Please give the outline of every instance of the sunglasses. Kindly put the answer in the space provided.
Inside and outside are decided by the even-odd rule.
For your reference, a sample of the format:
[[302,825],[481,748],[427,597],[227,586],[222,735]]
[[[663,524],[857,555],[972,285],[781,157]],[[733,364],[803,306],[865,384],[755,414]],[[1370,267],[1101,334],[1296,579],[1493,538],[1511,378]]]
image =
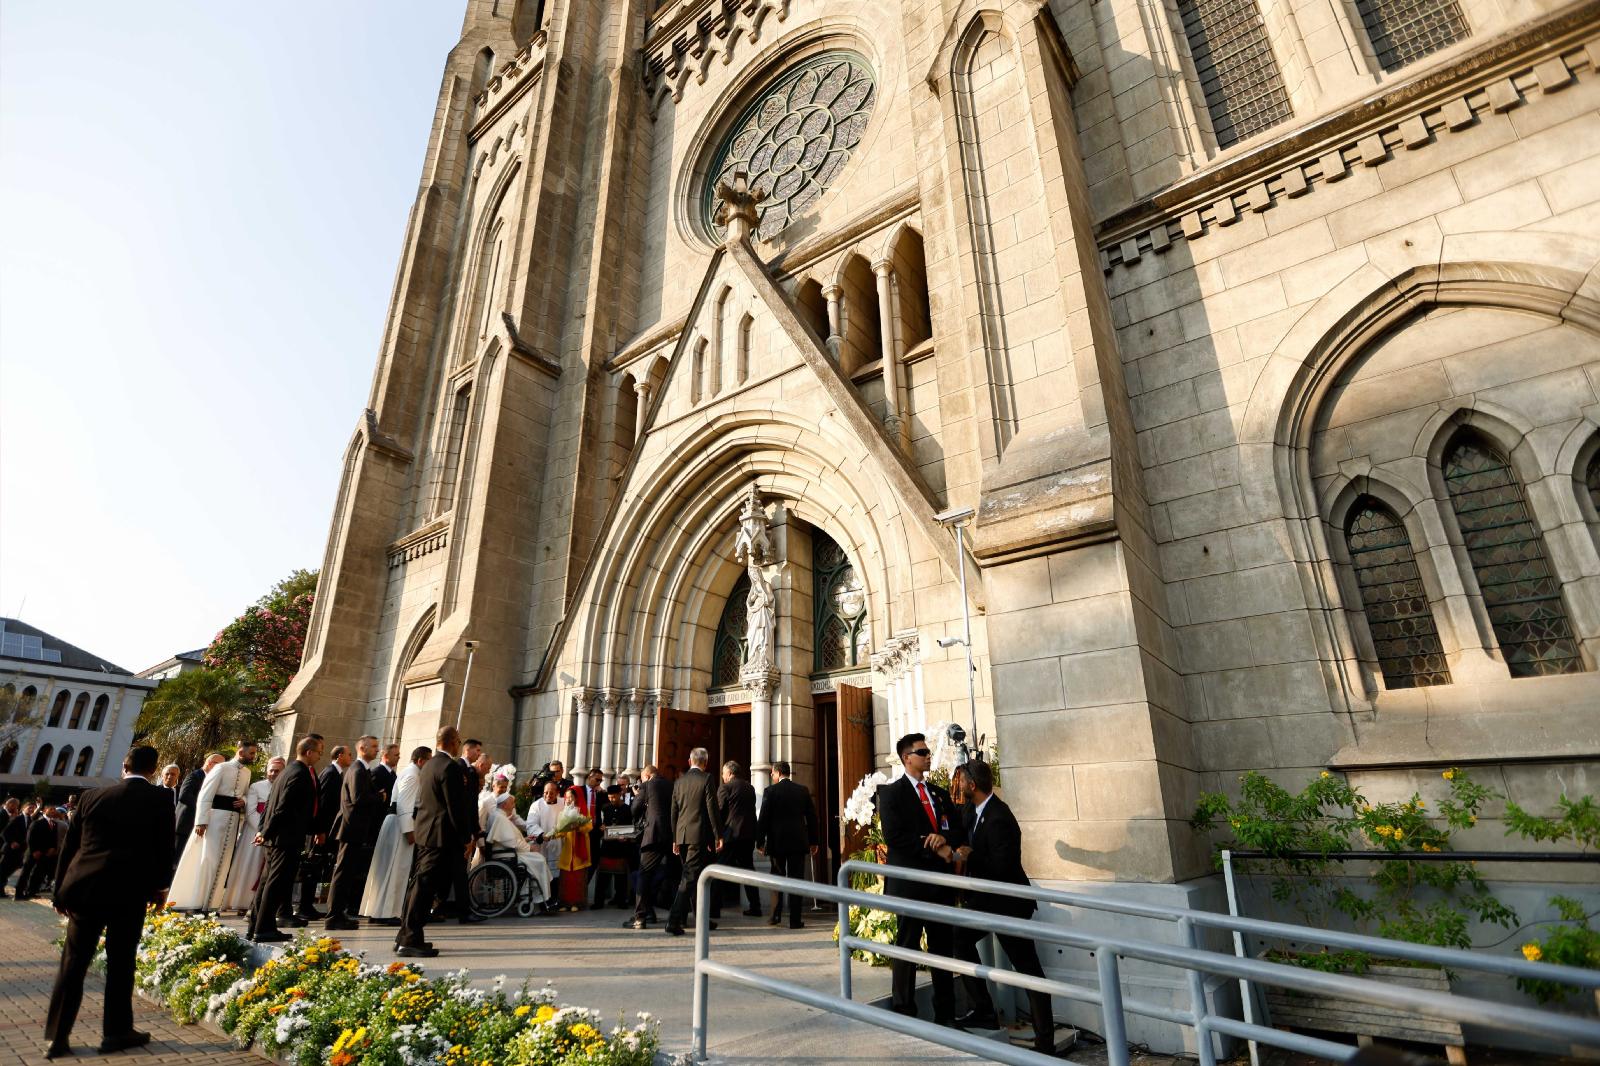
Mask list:
[[911,749],[908,754],[926,758],[931,756],[931,750],[925,747],[923,748]]

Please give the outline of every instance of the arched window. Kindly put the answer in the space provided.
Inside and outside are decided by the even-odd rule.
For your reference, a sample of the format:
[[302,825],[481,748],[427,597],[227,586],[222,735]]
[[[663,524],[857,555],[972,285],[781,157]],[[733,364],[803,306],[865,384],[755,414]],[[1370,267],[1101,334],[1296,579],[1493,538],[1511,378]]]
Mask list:
[[920,234],[913,227],[905,226],[897,237],[891,255],[893,264],[897,302],[895,313],[898,319],[900,355],[911,352],[931,338],[928,289],[924,243]]
[[70,697],[69,693],[64,690],[56,694],[47,722],[47,726],[53,728],[60,726],[64,717]]
[[1434,52],[1449,46],[1469,36],[1466,21],[1456,0],[1355,0],[1379,64],[1385,72],[1393,72]]
[[73,771],[75,776],[82,777],[89,773],[94,752],[92,747],[85,746],[80,752]]
[[820,672],[856,667],[868,661],[870,653],[870,630],[867,619],[865,589],[854,566],[848,556],[834,540],[819,531],[813,538],[813,583],[815,630],[815,671]]
[[46,773],[53,750],[53,745],[46,744],[39,749],[36,755],[31,772],[35,775],[40,775]]
[[55,761],[53,773],[53,776],[61,776],[65,775],[69,767],[74,748],[70,745],[66,745],[60,751]]
[[744,661],[747,631],[746,602],[750,587],[748,574],[742,574],[730,592],[720,619],[714,647],[711,686],[715,688],[735,686],[741,683],[741,671]]
[[807,278],[801,283],[796,291],[795,300],[802,320],[811,327],[820,341],[826,343],[831,334],[826,298],[819,283],[813,279]]
[[1600,449],[1596,449],[1587,466],[1584,477],[1585,485],[1591,503],[1596,513],[1600,513]]
[[102,694],[96,699],[87,729],[98,732],[103,726],[105,716],[109,708],[109,695]]
[[634,445],[638,432],[640,395],[636,388],[635,378],[631,374],[624,374],[616,389],[614,416],[614,441],[619,453],[618,462],[624,462]]
[[1372,497],[1362,496],[1352,505],[1345,529],[1350,560],[1359,587],[1363,608],[1386,687],[1392,689],[1448,684],[1450,677],[1435,622],[1404,525],[1391,509]]
[[0,773],[11,773],[19,750],[18,743],[14,741],[7,743],[0,751]]
[[37,700],[37,690],[35,686],[30,685],[23,688],[12,717],[13,722],[22,723],[30,717]]
[[752,336],[754,323],[753,317],[747,313],[740,321],[739,328],[735,366],[735,379],[737,384],[743,384],[748,379]]
[[691,404],[698,404],[704,394],[708,344],[707,339],[702,337],[696,340],[693,350],[691,370],[690,393]]
[[882,323],[879,308],[876,276],[864,258],[852,255],[842,275],[842,287],[845,306],[844,343],[840,361],[841,368],[848,374],[883,357],[884,352]]
[[1481,435],[1465,429],[1454,438],[1444,456],[1443,471],[1447,490],[1497,642],[1512,678],[1581,672],[1583,666],[1560,595],[1560,583],[1549,565],[1539,531],[1532,519],[1520,484],[1505,457]]
[[78,729],[82,723],[84,714],[89,705],[89,695],[86,691],[79,694],[74,702],[67,728],[72,729]]
[[1219,149],[1253,136],[1290,118],[1293,111],[1256,0],[1179,0],[1178,11]]

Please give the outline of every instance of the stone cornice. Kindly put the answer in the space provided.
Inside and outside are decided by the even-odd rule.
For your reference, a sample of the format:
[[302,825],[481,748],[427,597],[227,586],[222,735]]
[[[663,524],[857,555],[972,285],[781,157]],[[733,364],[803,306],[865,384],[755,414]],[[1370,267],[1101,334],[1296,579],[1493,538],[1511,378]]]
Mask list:
[[468,133],[469,140],[475,140],[518,99],[537,83],[545,64],[546,30],[540,29],[523,49],[501,66],[500,70],[488,79],[483,90],[473,100],[474,114]]
[[713,58],[720,55],[724,64],[731,63],[737,42],[743,37],[753,44],[760,40],[767,17],[774,16],[780,24],[789,16],[790,0],[736,0],[719,4],[708,0],[681,2],[650,27],[643,53],[643,78],[653,117],[663,92],[670,92],[675,103],[680,100],[692,74],[697,84],[703,84]]
[[1102,223],[1096,236],[1105,273],[1150,254],[1161,255],[1180,240],[1196,240],[1251,213],[1265,212],[1284,200],[1299,198],[1348,177],[1355,166],[1376,167],[1392,160],[1397,152],[1424,150],[1444,137],[1475,125],[1482,115],[1502,113],[1573,86],[1581,73],[1590,78],[1600,66],[1600,40],[1592,38],[1600,4],[1589,3],[1499,38],[1477,50],[1402,85],[1377,93],[1310,125],[1186,179]]
[[448,545],[449,514],[433,520],[390,544],[387,550],[388,567],[392,569],[443,548]]

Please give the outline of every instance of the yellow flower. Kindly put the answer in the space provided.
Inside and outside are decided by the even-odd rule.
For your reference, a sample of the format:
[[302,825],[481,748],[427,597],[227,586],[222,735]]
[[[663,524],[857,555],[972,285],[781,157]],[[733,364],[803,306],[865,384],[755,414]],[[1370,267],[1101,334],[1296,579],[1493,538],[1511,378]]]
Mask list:
[[1439,846],[1426,843],[1422,843],[1422,850],[1425,852],[1438,852],[1441,850]]
[[1396,827],[1393,831],[1393,838],[1398,841],[1404,838],[1404,830]]
[[1418,799],[1415,804],[1416,808],[1420,810],[1426,806],[1425,801]]
[[1445,780],[1450,781],[1454,779],[1456,771],[1452,768],[1445,771],[1441,775]]
[[541,1005],[535,1015],[535,1023],[542,1024],[551,1020],[555,1015],[556,1011],[551,1005]]
[[515,1008],[514,1012],[513,1012],[516,1017],[522,1017],[531,1012],[531,1006],[524,1004]]
[[1325,770],[1320,773],[1320,778],[1325,779],[1331,778],[1331,773]]
[[1469,825],[1475,825],[1478,819],[1476,815],[1469,815]]
[[1542,950],[1539,944],[1535,942],[1530,942],[1522,946],[1522,952],[1525,958],[1529,961],[1540,961],[1542,957]]

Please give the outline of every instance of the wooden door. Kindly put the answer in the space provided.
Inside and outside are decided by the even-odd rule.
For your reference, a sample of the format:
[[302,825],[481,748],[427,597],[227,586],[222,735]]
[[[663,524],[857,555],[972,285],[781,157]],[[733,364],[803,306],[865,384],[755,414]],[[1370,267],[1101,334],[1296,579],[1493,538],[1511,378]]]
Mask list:
[[715,743],[706,745],[711,753],[711,769],[720,781],[720,767],[728,761],[736,761],[742,766],[746,780],[750,778],[751,738],[751,705],[748,703],[713,709],[712,715],[714,724],[712,736]]
[[662,707],[658,710],[657,741],[659,755],[658,772],[674,781],[687,766],[688,754],[695,747],[714,748],[716,739],[715,720],[708,715]]
[[[837,752],[838,782],[835,800],[837,812],[843,810],[844,805],[863,777],[871,773],[873,768],[872,719],[872,694],[870,689],[841,685],[837,689]],[[860,846],[858,841],[842,841],[840,847],[845,856]]]

